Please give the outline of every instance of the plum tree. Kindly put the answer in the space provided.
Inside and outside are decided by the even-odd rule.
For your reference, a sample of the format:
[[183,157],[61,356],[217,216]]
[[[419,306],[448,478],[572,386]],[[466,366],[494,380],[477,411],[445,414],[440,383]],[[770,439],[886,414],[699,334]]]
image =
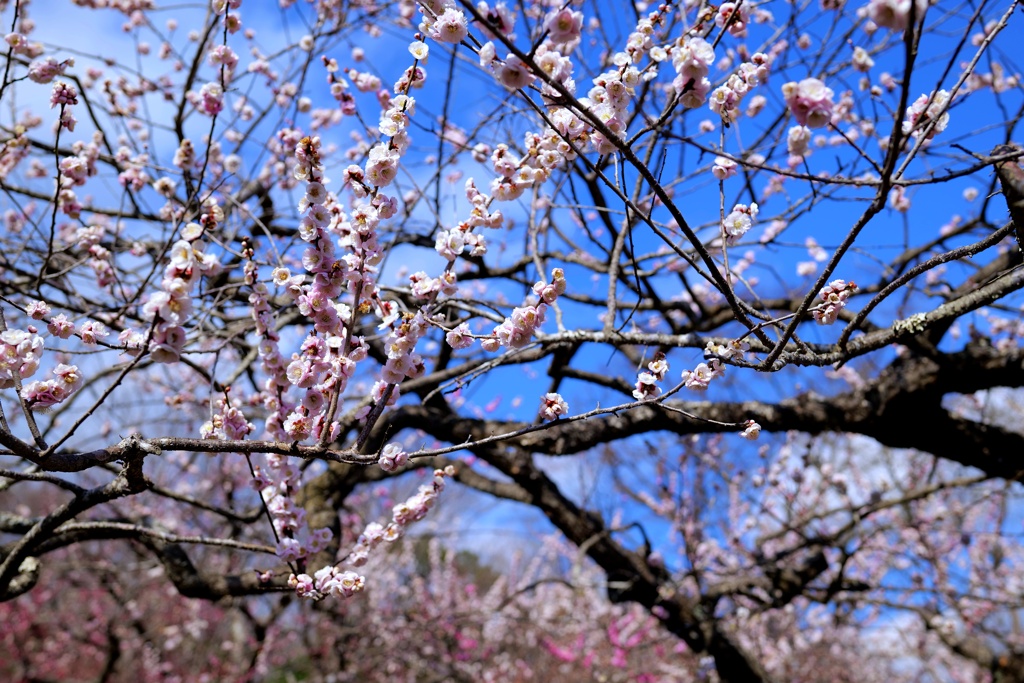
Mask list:
[[[673,3],[280,0],[160,6],[152,0],[0,1],[7,32],[0,96],[0,187],[4,225],[0,263],[0,606],[8,677],[50,679],[416,680],[1024,681],[1021,475],[1024,470],[1021,227],[1021,83],[1012,38],[1023,20],[1018,2]],[[482,519],[501,531],[475,534]]]

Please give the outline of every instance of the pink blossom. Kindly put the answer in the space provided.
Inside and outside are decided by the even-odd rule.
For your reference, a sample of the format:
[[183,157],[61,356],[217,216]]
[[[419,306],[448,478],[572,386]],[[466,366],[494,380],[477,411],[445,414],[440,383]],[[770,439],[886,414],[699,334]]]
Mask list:
[[546,304],[553,304],[557,299],[557,297],[565,293],[567,284],[564,274],[564,270],[560,268],[556,268],[552,270],[552,281],[549,285],[542,282],[535,283],[533,290],[536,295]]
[[396,178],[399,158],[398,152],[384,143],[371,148],[368,158],[365,174],[366,180],[375,186],[382,187],[389,185]]
[[745,424],[745,428],[740,435],[744,438],[750,440],[756,440],[760,434],[761,426],[756,422],[752,420],[748,420]]
[[38,368],[43,352],[44,342],[42,338],[33,332],[14,329],[8,329],[0,333],[0,388],[8,388],[14,386],[17,379],[24,379],[34,374]]
[[79,327],[78,333],[83,342],[88,345],[94,345],[98,343],[98,340],[109,336],[109,332],[105,326],[99,322],[86,320]]
[[674,48],[672,52],[672,62],[677,74],[673,82],[673,87],[680,99],[680,103],[687,108],[695,108],[703,104],[711,86],[708,76],[710,66],[715,60],[714,48],[702,38],[688,36],[682,46]]
[[51,309],[49,305],[45,302],[36,300],[29,303],[26,307],[26,312],[33,320],[41,320],[49,314]]
[[[887,28],[897,31],[904,31],[908,26],[912,0],[871,0],[867,6],[866,11],[869,18],[880,27]],[[927,0],[913,0],[916,4],[916,17],[918,21],[922,18],[927,7]]]
[[740,3],[737,9],[737,3],[731,2],[725,2],[719,8],[715,18],[716,25],[720,27],[724,27],[728,26],[728,32],[735,37],[746,37],[747,33],[747,26],[749,22],[749,15],[745,3]]
[[717,156],[712,169],[712,173],[717,180],[724,180],[733,176],[736,174],[737,164],[736,162],[725,157]]
[[752,228],[753,221],[758,214],[758,205],[752,202],[750,205],[740,204],[735,205],[731,212],[726,216],[723,222],[723,230],[729,242],[732,243],[736,241]]
[[304,412],[294,411],[288,415],[284,423],[283,428],[290,438],[296,441],[304,440],[310,436],[311,428],[311,422],[308,416]]
[[814,308],[812,315],[816,322],[822,325],[831,325],[836,321],[840,312],[846,305],[847,300],[856,289],[855,283],[837,279],[829,283],[819,294],[822,303]]
[[541,399],[540,417],[546,421],[553,421],[568,413],[568,404],[559,393],[547,393]]
[[210,51],[209,56],[210,65],[224,67],[227,74],[231,74],[237,65],[238,61],[238,56],[231,48],[222,44],[214,46]]
[[948,111],[950,96],[946,90],[940,90],[929,95],[921,95],[906,111],[906,118],[903,122],[902,129],[904,134],[910,134],[917,138],[924,134],[925,128],[931,126],[926,139],[931,139],[937,134],[943,132],[946,128],[950,119]]
[[68,339],[74,332],[74,324],[68,320],[65,314],[58,314],[51,319],[47,326],[48,331],[53,335],[61,339]]
[[472,345],[473,340],[470,334],[470,329],[468,323],[461,323],[446,334],[445,338],[448,344],[454,349],[462,349],[467,348]]
[[408,455],[398,444],[390,443],[384,447],[378,460],[378,465],[386,472],[392,472],[404,466],[408,463]]
[[786,102],[797,122],[810,128],[819,128],[825,126],[831,119],[833,107],[832,97],[835,93],[817,78],[806,78],[799,82],[789,82],[783,85],[782,91]]
[[514,90],[527,87],[534,79],[525,63],[515,55],[509,54],[506,58],[504,64],[498,69],[497,76],[502,85],[511,90]]
[[806,126],[802,125],[798,125],[790,128],[787,135],[787,149],[790,155],[798,157],[803,157],[807,155],[809,151],[809,146],[811,139],[811,130]]
[[449,231],[443,230],[439,231],[435,243],[435,250],[442,256],[449,261],[453,261],[461,254],[465,247],[466,241],[464,232],[458,229],[454,229]]
[[874,61],[869,54],[863,47],[857,46],[854,50],[852,61],[854,68],[858,71],[865,73],[869,71],[874,65]]
[[699,363],[693,371],[687,370],[683,371],[682,378],[685,387],[691,389],[701,391],[706,390],[712,380],[725,374],[724,365],[716,358],[712,358],[706,363]]
[[59,62],[51,56],[35,61],[30,64],[28,72],[29,79],[36,83],[43,84],[49,83],[56,77],[64,74],[67,68],[74,65],[74,59],[69,59]]
[[450,7],[435,19],[430,29],[430,36],[439,42],[457,44],[468,36],[468,28],[465,16],[461,10]]
[[223,99],[224,95],[222,86],[218,83],[213,82],[209,82],[201,87],[199,94],[199,101],[197,104],[198,109],[203,113],[209,116],[215,116],[223,109],[224,103]]
[[77,91],[74,86],[63,81],[59,81],[53,85],[50,101],[51,108],[58,106],[62,107],[78,104]]
[[898,186],[891,190],[889,196],[889,203],[891,208],[899,212],[904,213],[910,209],[911,205],[911,201],[906,192],[906,188],[902,186]]
[[508,35],[513,31],[515,19],[513,12],[509,10],[505,2],[498,2],[493,8],[483,0],[477,4],[477,10],[486,20],[486,24],[476,23],[488,38],[495,38],[493,30],[503,35]]
[[185,329],[181,326],[166,322],[155,325],[150,344],[150,357],[154,362],[163,363],[172,363],[178,361],[185,345],[186,337]]
[[22,396],[30,407],[34,410],[38,410],[48,408],[65,400],[81,387],[83,379],[77,367],[73,365],[58,364],[53,371],[56,379],[41,381],[35,381],[24,385],[22,389]]
[[544,27],[548,34],[549,39],[554,43],[559,44],[571,43],[579,39],[581,35],[583,16],[581,12],[572,10],[568,8],[563,8],[557,11],[553,11],[546,16]]
[[640,372],[638,376],[632,396],[638,401],[655,399],[661,394],[661,390],[657,385],[658,378],[654,374],[647,372]]

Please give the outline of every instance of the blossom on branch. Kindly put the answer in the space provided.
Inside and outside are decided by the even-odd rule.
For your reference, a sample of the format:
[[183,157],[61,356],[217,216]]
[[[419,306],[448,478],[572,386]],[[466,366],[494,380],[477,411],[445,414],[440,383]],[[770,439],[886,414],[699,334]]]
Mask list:
[[782,92],[786,103],[797,122],[801,125],[811,128],[819,128],[828,124],[831,119],[834,105],[832,99],[834,95],[833,91],[820,80],[815,78],[806,78],[798,82],[789,82],[783,85]]
[[758,216],[758,205],[752,202],[750,205],[740,204],[735,205],[731,212],[724,219],[722,225],[727,242],[731,244],[739,240],[753,225],[753,220]]
[[758,423],[752,420],[748,420],[745,424],[745,427],[740,434],[741,437],[750,440],[755,440],[760,436],[761,427]]
[[925,133],[925,129],[930,127],[926,139],[929,140],[945,130],[949,122],[950,117],[948,111],[950,96],[947,90],[940,90],[929,95],[921,95],[906,111],[906,118],[903,122],[902,127],[903,134],[910,134],[919,139]]
[[918,21],[922,19],[928,6],[928,0],[870,0],[866,8],[866,14],[877,26],[897,31],[903,31],[908,27],[912,5],[915,4],[914,10]]
[[568,404],[559,393],[547,393],[541,399],[540,417],[546,421],[553,421],[568,413]]
[[684,370],[682,374],[682,379],[685,387],[689,389],[700,391],[706,390],[713,379],[724,376],[725,372],[725,367],[719,359],[715,358],[711,358],[705,363],[699,363],[692,371],[688,370]]
[[427,34],[439,42],[457,44],[468,36],[468,28],[465,16],[461,10],[453,7],[448,7],[433,21]]
[[21,394],[27,405],[33,410],[43,410],[64,401],[82,386],[83,379],[77,366],[73,365],[58,364],[53,371],[55,379],[31,382],[24,385]]
[[383,471],[388,472],[392,472],[404,466],[408,463],[408,454],[397,444],[391,443],[386,445],[382,451],[378,461],[378,464]]
[[822,325],[831,325],[836,321],[840,312],[846,305],[847,300],[856,289],[855,283],[837,279],[829,283],[819,294],[822,303],[814,308],[812,314],[815,321]]
[[682,106],[692,109],[700,106],[704,103],[711,86],[708,76],[710,65],[714,63],[716,56],[713,47],[702,38],[686,36],[671,49],[672,62],[677,74],[673,82],[673,86]]

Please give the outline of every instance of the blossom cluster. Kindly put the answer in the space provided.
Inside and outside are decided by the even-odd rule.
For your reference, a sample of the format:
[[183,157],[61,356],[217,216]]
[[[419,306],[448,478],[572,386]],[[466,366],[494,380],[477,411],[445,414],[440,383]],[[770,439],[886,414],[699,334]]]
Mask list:
[[[179,359],[187,338],[184,324],[192,310],[192,291],[202,276],[213,276],[219,273],[222,267],[218,258],[207,250],[202,238],[205,233],[215,231],[219,222],[223,220],[223,214],[218,204],[209,201],[197,222],[190,222],[181,228],[180,237],[171,247],[169,262],[165,268],[159,291],[153,294],[142,307],[142,316],[152,324],[148,349],[151,359],[156,362],[171,363]],[[133,356],[141,352],[146,335],[130,328],[125,328],[119,338]]]
[[[295,179],[306,182],[305,193],[298,205],[303,214],[298,227],[299,237],[309,244],[302,255],[302,265],[312,277],[311,284],[303,284],[303,276],[293,276],[285,267],[275,269],[273,278],[294,301],[300,313],[311,319],[314,328],[288,362],[280,358],[273,341],[267,345],[267,357],[283,368],[283,385],[279,387],[276,400],[269,395],[266,400],[275,411],[267,425],[286,439],[301,441],[313,436],[322,438],[326,427],[332,434],[338,426],[332,423],[328,428],[326,411],[331,396],[343,392],[355,369],[356,357],[364,358],[362,350],[353,354],[354,348],[345,349],[346,339],[352,347],[348,325],[352,308],[337,299],[345,291],[362,293],[366,282],[359,271],[367,272],[366,255],[377,250],[375,231],[376,211],[364,211],[356,224],[349,223],[325,185],[320,155],[320,138],[305,136],[295,143]],[[299,403],[291,404],[284,398],[284,389],[294,387],[305,390]],[[344,241],[348,245],[359,244],[352,252],[339,258],[335,247]]]
[[717,358],[711,358],[706,362],[699,363],[693,370],[684,370],[681,376],[685,387],[689,389],[700,391],[706,390],[712,380],[724,376],[725,372],[725,365]]
[[481,0],[476,5],[478,13],[484,18],[483,22],[475,22],[474,24],[488,39],[493,39],[500,35],[512,37],[516,18],[514,11],[509,9],[505,2],[498,2],[493,7],[485,0]]
[[240,408],[241,400],[222,397],[214,401],[211,418],[200,427],[200,437],[206,439],[241,440],[255,431],[255,426],[249,422]]
[[[270,303],[269,289],[265,283],[257,281],[258,271],[255,262],[249,258],[244,267],[245,282],[253,289],[248,297],[255,326],[255,333],[260,339],[257,349],[262,369],[267,376],[263,385],[263,404],[268,413],[266,428],[271,435],[277,438],[283,438],[282,421],[281,414],[286,414],[288,406],[285,402],[284,390],[291,385],[286,372],[287,363],[279,349],[280,337],[278,333],[274,313]],[[290,292],[298,291],[303,277],[297,275],[293,280],[286,269],[278,268],[275,272],[275,282],[278,275],[283,275],[282,283],[288,283]]]
[[386,472],[392,472],[397,470],[398,468],[403,467],[409,462],[408,453],[404,451],[400,445],[394,443],[390,443],[383,448],[379,458],[378,463],[382,470]]
[[58,81],[53,86],[50,99],[50,107],[60,107],[60,119],[59,123],[60,127],[65,128],[69,131],[73,131],[77,122],[76,118],[72,114],[71,106],[78,104],[78,94],[77,90],[74,86],[63,81]]
[[671,51],[672,62],[677,74],[673,82],[673,87],[682,105],[687,108],[697,108],[704,103],[711,88],[711,84],[708,76],[710,67],[714,62],[716,57],[713,46],[700,37],[687,35],[680,39]]
[[[392,542],[400,538],[410,524],[423,518],[433,506],[438,495],[445,487],[445,478],[454,476],[454,468],[450,466],[434,471],[431,484],[422,486],[410,499],[393,507],[393,520],[385,528],[375,522],[367,525],[348,557],[348,563],[357,567],[365,564],[371,550],[383,541]],[[328,565],[316,571],[312,577],[307,574],[291,575],[288,582],[300,597],[316,600],[329,596],[348,598],[365,589],[365,578],[354,571],[341,569],[334,565]]]
[[37,334],[25,330],[9,329],[0,333],[0,389],[14,387],[18,381],[34,374],[38,369],[42,355],[44,344],[44,339]]
[[325,527],[311,531],[307,527],[305,510],[295,503],[293,494],[300,488],[301,470],[290,457],[275,454],[267,454],[267,468],[255,467],[253,485],[260,493],[272,522],[277,540],[277,555],[285,562],[296,562],[324,549],[333,537],[331,530]]
[[214,46],[210,51],[208,57],[211,65],[222,69],[222,78],[223,82],[228,82],[232,79],[234,72],[239,60],[238,55],[229,47],[223,44]]
[[550,11],[545,17],[544,26],[548,38],[552,43],[565,46],[565,52],[569,53],[576,47],[581,38],[583,19],[583,14],[568,7],[563,7],[559,9]]
[[903,122],[902,127],[903,134],[910,134],[919,139],[925,133],[925,129],[931,126],[925,138],[929,140],[946,129],[950,118],[948,111],[950,96],[947,90],[940,90],[927,95],[921,95],[906,111],[906,118]]
[[[491,161],[494,169],[498,175],[492,182],[490,188],[493,198],[500,201],[509,201],[517,199],[529,188],[547,179],[550,174],[550,170],[541,159],[548,159],[532,152],[541,150],[544,141],[532,138],[528,133],[527,138],[530,154],[521,160],[503,143],[496,146],[491,155]],[[555,164],[561,163],[561,159],[553,159]]]
[[[435,242],[435,250],[449,262],[455,261],[468,247],[471,256],[483,256],[487,250],[486,240],[483,234],[473,232],[473,228],[484,227],[493,229],[501,227],[505,218],[500,210],[490,211],[489,206],[493,198],[480,192],[476,187],[471,177],[465,184],[466,197],[473,206],[469,217],[451,230],[439,230]],[[455,274],[448,269],[442,277],[434,280],[426,280],[426,274],[417,277],[413,284],[413,293],[419,298],[433,297],[439,290],[448,295],[454,294]],[[508,147],[500,144],[498,152],[505,153]]]
[[[245,267],[246,282],[253,288],[249,298],[260,341],[257,347],[263,369],[268,376],[264,384],[263,403],[268,412],[266,427],[272,438],[302,440],[313,434],[319,437],[324,427],[327,392],[342,387],[352,373],[356,358],[365,358],[365,347],[360,344],[346,357],[339,355],[340,337],[307,337],[298,353],[293,354],[290,363],[282,355],[267,286],[258,280],[255,261],[247,260]],[[261,493],[273,521],[278,538],[277,554],[288,562],[303,558],[323,549],[333,536],[327,527],[307,533],[304,511],[295,505],[292,495],[299,485],[301,473],[286,457],[268,454],[267,469],[256,467],[254,485]],[[298,577],[294,586],[299,594],[311,597],[328,594],[349,595],[353,585],[361,584],[361,578],[322,570],[316,574],[316,582],[305,574]],[[204,436],[220,438],[243,438],[253,429],[233,402],[217,401],[218,411],[208,425],[204,425]],[[284,288],[295,301],[306,296],[301,276],[293,276],[283,267],[274,270],[274,282]],[[307,389],[298,406],[288,400],[286,391],[291,385]],[[336,437],[336,424],[332,424],[330,437]]]
[[134,192],[140,191],[152,181],[146,170],[150,165],[149,155],[144,152],[134,156],[128,147],[122,145],[115,154],[115,158],[122,170],[118,175],[118,181],[124,187]]
[[[385,340],[385,346],[388,358],[382,370],[382,379],[384,384],[397,385],[405,379],[419,377],[425,370],[425,364],[423,359],[415,350],[418,341],[430,331],[431,326],[422,309],[414,313],[403,312],[392,325]],[[374,387],[374,394],[383,393],[383,385]],[[396,398],[398,394],[392,394],[391,401]]]
[[99,157],[99,140],[95,135],[101,135],[98,131],[88,143],[77,139],[72,145],[75,156],[60,159],[60,185],[62,189],[72,186],[84,185],[86,178],[97,174],[96,161]]
[[300,597],[316,600],[329,596],[347,598],[365,589],[365,577],[350,570],[341,570],[332,565],[328,565],[316,571],[312,578],[308,574],[290,575],[288,584],[296,593]]
[[224,88],[219,82],[208,82],[201,87],[198,93],[193,91],[189,91],[186,96],[190,103],[194,106],[202,113],[211,117],[215,116],[223,110],[224,106]]
[[[382,143],[370,148],[363,178],[367,183],[379,187],[384,187],[391,184],[396,177],[400,155],[398,148],[394,144]],[[386,130],[394,131],[396,136],[399,132],[399,123],[394,119],[402,120],[406,115],[404,106],[398,105],[385,112],[386,122],[382,132]],[[408,105],[410,98],[400,94],[395,100],[404,100],[404,104]]]
[[[390,327],[388,340],[389,360],[383,371],[383,379],[375,384],[371,397],[393,403],[399,395],[394,385],[423,371],[423,361],[412,353],[416,342],[428,327],[425,319],[410,315],[398,322],[400,315],[396,304],[382,300],[376,283],[377,269],[384,256],[376,231],[381,220],[393,217],[398,209],[397,200],[379,191],[395,179],[399,159],[411,142],[406,130],[416,102],[406,93],[411,83],[408,72],[395,86],[396,96],[381,90],[380,132],[388,138],[369,149],[365,166],[351,165],[343,171],[343,183],[360,200],[347,217],[333,194],[327,190],[318,137],[304,136],[294,129],[278,133],[283,146],[291,145],[296,161],[292,177],[307,184],[298,209],[303,213],[298,227],[299,237],[308,244],[301,263],[313,281],[307,284],[282,266],[274,270],[273,281],[291,297],[300,312],[312,320],[313,330],[289,362],[279,351],[266,286],[257,281],[255,264],[246,266],[247,280],[254,289],[250,297],[258,331],[264,338],[259,347],[263,367],[269,373],[263,402],[270,411],[266,428],[277,438],[294,440],[334,438],[340,426],[331,407],[343,393],[359,362],[367,357],[368,346],[351,332],[351,323],[357,313],[369,312],[374,306],[383,321],[381,328]],[[285,393],[290,386],[306,390],[299,404],[290,402]],[[343,89],[334,74],[336,63],[325,58],[333,91]],[[343,292],[353,297],[352,306],[338,300]],[[360,415],[365,417],[371,408],[366,405]]]
[[808,155],[812,136],[811,129],[804,125],[797,125],[790,128],[787,134],[787,150],[790,156],[790,166],[794,167],[799,164],[801,159]]
[[750,60],[742,63],[735,73],[731,74],[725,83],[714,90],[709,101],[710,109],[719,115],[726,124],[731,123],[736,119],[741,101],[751,89],[766,81],[772,61],[772,57],[764,53],[758,52],[751,56]]
[[[628,108],[635,93],[635,88],[642,81],[639,69],[631,64],[625,64],[621,67],[609,70],[593,80],[594,86],[585,98],[581,98],[580,102],[599,119],[614,137],[619,138],[625,131],[629,119]],[[595,131],[590,138],[594,150],[600,154],[608,154],[617,150],[614,142],[606,137],[604,133]]]
[[[574,95],[576,91],[571,54],[580,39],[582,16],[579,12],[566,8],[551,11],[545,18],[545,38],[532,53],[533,61],[545,77],[540,92],[552,101],[547,116],[548,127],[541,133],[526,133],[525,152],[521,159],[512,154],[506,145],[499,145],[492,155],[495,171],[501,176],[492,181],[491,192],[495,199],[505,201],[519,198],[525,190],[548,179],[553,169],[575,159],[579,151],[588,147],[602,154],[617,150],[617,139],[625,132],[629,105],[639,84],[656,76],[656,62],[667,60],[668,52],[654,43],[655,27],[663,23],[668,6],[662,5],[638,22],[628,40],[626,48],[612,55],[609,60],[614,66],[593,79],[593,86],[579,102],[600,124],[591,125],[557,102],[565,92]],[[535,77],[514,54],[498,61],[493,43],[486,43],[479,52],[480,64],[491,71],[507,88],[521,88],[532,83]],[[643,58],[649,54],[653,63],[641,69]]]
[[74,86],[63,81],[59,81],[53,85],[50,101],[50,107],[53,108],[58,106],[62,108],[66,106],[74,105],[78,104],[77,94],[77,90]]
[[704,349],[705,362],[700,363],[692,370],[684,370],[682,374],[682,380],[686,388],[699,391],[706,390],[712,380],[722,377],[725,373],[725,365],[722,361],[737,358],[741,359],[748,346],[745,342],[732,342],[728,344],[720,344],[709,340]]
[[788,82],[782,86],[782,92],[786,103],[798,124],[812,128],[819,128],[828,124],[832,118],[834,104],[833,102],[834,92],[820,80],[816,78],[806,78],[798,82]]
[[812,314],[815,321],[822,325],[831,325],[836,321],[840,312],[846,305],[847,300],[856,289],[855,283],[838,279],[832,281],[820,291],[819,296],[822,302],[814,308]]
[[715,23],[718,27],[727,28],[729,34],[735,37],[742,38],[747,36],[747,27],[750,21],[750,18],[747,6],[743,3],[726,2],[720,5],[715,16]]
[[747,342],[734,340],[724,344],[710,340],[705,344],[704,354],[706,361],[714,358],[724,360],[741,359],[749,349],[749,345]]
[[42,43],[30,41],[27,36],[28,31],[23,29],[24,32],[11,32],[5,35],[4,39],[13,54],[22,55],[34,59],[42,54],[44,47]]
[[[594,87],[579,101],[597,117],[614,136],[619,137],[624,133],[630,117],[628,108],[635,94],[635,89],[641,82],[657,76],[653,67],[645,72],[641,71],[642,58],[650,53],[655,62],[666,60],[667,54],[663,48],[657,48],[657,53],[652,51],[657,47],[653,40],[656,27],[665,23],[665,13],[669,8],[664,5],[639,20],[635,30],[628,37],[626,49],[615,53],[611,60],[615,67],[603,73],[593,80]],[[594,150],[601,154],[613,153],[617,147],[603,133],[594,132],[590,140]]]
[[654,399],[661,395],[661,390],[657,383],[663,380],[670,368],[664,353],[657,352],[653,360],[647,365],[648,371],[639,373],[632,395],[637,401]]
[[423,19],[419,27],[420,31],[440,43],[458,44],[468,36],[468,22],[462,10],[457,8],[453,0],[435,0],[426,4],[421,9]]
[[455,476],[455,468],[450,465],[443,469],[435,469],[430,484],[420,486],[415,494],[404,502],[396,504],[392,509],[392,521],[385,527],[375,522],[369,523],[348,555],[348,563],[354,566],[362,566],[367,562],[370,552],[383,541],[392,542],[400,538],[410,524],[423,519],[436,502],[438,496],[445,487],[445,479]]
[[[32,325],[27,330],[9,329],[0,332],[0,389],[15,387],[23,380],[35,374],[39,367],[44,349],[44,341]],[[82,386],[83,378],[77,366],[60,363],[52,370],[54,379],[32,381],[21,386],[21,397],[31,410],[43,410],[64,401]],[[60,338],[69,338],[74,332],[74,325],[61,313],[48,323],[48,332]],[[81,327],[81,335],[84,342],[90,340],[95,343],[96,337],[106,335],[105,327],[100,323],[86,320]],[[26,306],[26,311],[32,319],[41,320],[51,312],[49,306],[39,300]]]
[[544,322],[547,306],[555,302],[558,297],[565,292],[566,282],[563,269],[557,268],[552,271],[552,283],[537,282],[532,289],[539,301],[515,308],[510,316],[493,329],[492,336],[483,340],[481,344],[484,350],[493,352],[502,347],[521,348],[529,344],[537,328]]
[[34,410],[41,410],[62,402],[82,386],[83,380],[77,366],[60,363],[53,370],[56,379],[29,382],[22,387],[22,396],[28,406]]

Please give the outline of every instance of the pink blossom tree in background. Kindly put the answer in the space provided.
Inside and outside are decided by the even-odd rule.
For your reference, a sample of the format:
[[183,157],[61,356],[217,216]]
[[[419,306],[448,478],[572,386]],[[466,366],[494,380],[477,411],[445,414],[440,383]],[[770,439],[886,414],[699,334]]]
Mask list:
[[0,99],[0,647],[0,677],[11,680],[492,681],[1024,681],[1024,499],[1024,325],[1022,97],[1018,2],[930,3],[926,0],[684,3],[253,0],[174,5],[150,0],[0,0],[5,39]]

